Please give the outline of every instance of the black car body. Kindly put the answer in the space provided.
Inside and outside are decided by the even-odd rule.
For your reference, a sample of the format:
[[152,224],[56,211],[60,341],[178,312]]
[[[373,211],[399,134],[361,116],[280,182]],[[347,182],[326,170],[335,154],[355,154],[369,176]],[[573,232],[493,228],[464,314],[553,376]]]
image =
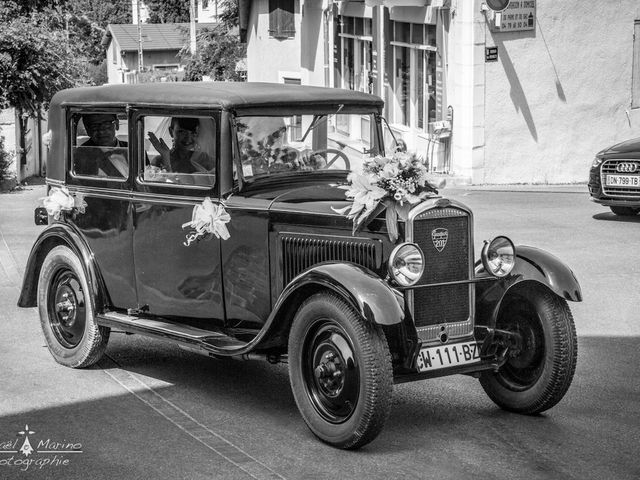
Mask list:
[[598,152],[590,168],[588,188],[593,201],[609,207],[613,213],[624,216],[635,215],[640,211],[640,138],[636,138],[615,145]]
[[[323,441],[341,448],[356,448],[376,438],[389,414],[392,384],[454,374],[476,375],[491,398],[504,409],[535,414],[558,403],[571,383],[577,356],[575,329],[566,301],[581,301],[581,289],[571,270],[554,256],[534,247],[514,246],[504,236],[487,243],[478,258],[475,253],[472,210],[456,201],[436,195],[413,207],[407,220],[399,222],[399,240],[391,242],[383,215],[373,219],[362,231],[354,235],[351,222],[334,210],[349,205],[344,189],[349,171],[361,159],[384,154],[381,99],[372,95],[343,90],[270,84],[188,83],[93,87],[59,92],[52,101],[49,120],[53,133],[46,180],[50,188],[67,188],[70,196],[83,197],[87,207],[64,210],[38,237],[28,261],[19,306],[39,307],[43,331],[55,360],[76,369],[95,363],[105,351],[110,329],[164,338],[209,356],[288,361],[294,398],[307,425]],[[147,133],[177,116],[199,118],[199,126],[210,125],[209,133],[196,132],[216,166],[194,180],[171,172],[149,174],[154,154]],[[82,115],[95,112],[115,116],[100,128],[121,128],[109,158],[119,157],[120,171],[102,166],[102,151],[84,161]],[[228,237],[203,236],[184,228],[206,198],[229,213]],[[394,269],[404,261],[404,247],[418,254],[425,271],[412,286],[394,281]],[[315,167],[301,164],[313,158]]]

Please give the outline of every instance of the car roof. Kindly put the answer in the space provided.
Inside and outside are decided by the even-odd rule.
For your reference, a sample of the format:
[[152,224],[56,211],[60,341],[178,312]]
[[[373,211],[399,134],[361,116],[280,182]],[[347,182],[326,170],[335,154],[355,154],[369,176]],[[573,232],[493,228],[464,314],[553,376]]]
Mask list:
[[120,84],[69,89],[58,92],[52,100],[52,106],[76,105],[81,106],[113,106],[133,104],[143,106],[170,106],[212,108],[235,110],[275,107],[287,108],[294,104],[301,107],[325,107],[336,105],[368,107],[374,110],[380,111],[384,103],[379,97],[365,93],[343,89],[260,82],[162,82],[164,83]]

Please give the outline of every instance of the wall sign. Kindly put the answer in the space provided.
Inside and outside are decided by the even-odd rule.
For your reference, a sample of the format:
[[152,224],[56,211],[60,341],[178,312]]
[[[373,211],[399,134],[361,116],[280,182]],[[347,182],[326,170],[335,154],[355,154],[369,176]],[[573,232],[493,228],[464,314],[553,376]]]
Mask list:
[[492,31],[499,32],[524,31],[529,30],[535,30],[536,18],[536,0],[511,0],[505,10],[496,14],[492,23]]
[[485,47],[485,62],[496,62],[498,59],[498,47],[496,46],[491,46],[489,47]]

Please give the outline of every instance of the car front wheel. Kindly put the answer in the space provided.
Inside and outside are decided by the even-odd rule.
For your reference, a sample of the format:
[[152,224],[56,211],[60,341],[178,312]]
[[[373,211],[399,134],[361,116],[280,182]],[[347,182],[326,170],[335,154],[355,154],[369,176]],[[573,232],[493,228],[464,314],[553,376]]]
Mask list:
[[531,289],[527,295],[512,297],[502,310],[497,322],[497,328],[511,331],[520,337],[519,348],[513,352],[505,364],[496,372],[484,372],[480,378],[480,383],[490,398],[499,406],[510,411],[527,414],[535,414],[551,408],[563,398],[571,383],[575,370],[577,358],[577,336],[572,316],[566,301],[547,290],[539,289]]
[[289,372],[294,398],[304,420],[313,433],[324,442],[336,447],[346,449],[358,448],[372,441],[382,429],[389,413],[393,386],[391,359],[385,336],[380,327],[365,321],[342,299],[330,293],[319,293],[309,298],[299,309],[294,319],[289,338]]
[[43,262],[38,287],[38,305],[42,329],[50,352],[57,362],[68,367],[79,368],[90,366],[99,360],[105,351],[110,332],[110,328],[98,326],[94,317],[93,304],[82,264],[75,253],[66,246],[57,246],[50,251]]

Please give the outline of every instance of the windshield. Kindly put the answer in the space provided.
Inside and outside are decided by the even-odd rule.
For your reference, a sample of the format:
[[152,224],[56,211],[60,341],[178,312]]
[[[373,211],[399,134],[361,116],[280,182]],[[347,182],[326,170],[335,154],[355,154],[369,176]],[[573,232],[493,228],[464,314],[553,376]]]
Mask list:
[[242,173],[244,179],[291,174],[303,175],[307,172],[324,170],[347,171],[359,169],[365,159],[375,156],[375,120],[372,114],[326,114],[319,115],[304,114],[289,116],[243,116],[236,119],[237,133]]

